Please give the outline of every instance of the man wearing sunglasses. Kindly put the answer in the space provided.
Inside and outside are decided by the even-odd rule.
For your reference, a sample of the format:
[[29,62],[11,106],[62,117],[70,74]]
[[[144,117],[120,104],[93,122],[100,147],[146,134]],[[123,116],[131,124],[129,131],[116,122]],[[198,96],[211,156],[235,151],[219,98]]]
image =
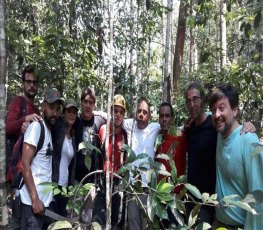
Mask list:
[[20,190],[21,204],[21,229],[34,230],[43,229],[45,219],[43,215],[45,208],[48,208],[53,196],[52,191],[47,190],[46,186],[41,183],[51,182],[52,168],[52,163],[53,147],[51,135],[51,129],[56,123],[60,114],[61,110],[62,101],[60,93],[55,88],[48,88],[45,92],[42,107],[43,112],[42,116],[45,133],[44,143],[41,149],[37,153],[36,150],[40,136],[41,128],[40,123],[37,121],[32,122],[27,129],[24,135],[24,139],[22,153],[22,172],[24,184]]

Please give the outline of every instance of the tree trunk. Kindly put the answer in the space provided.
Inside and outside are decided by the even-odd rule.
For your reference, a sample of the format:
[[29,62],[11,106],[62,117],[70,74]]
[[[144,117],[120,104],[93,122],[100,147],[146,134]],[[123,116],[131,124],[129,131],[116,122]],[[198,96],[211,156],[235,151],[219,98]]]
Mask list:
[[[196,70],[198,61],[197,60],[197,52],[195,38],[195,28],[196,27],[192,26],[190,28],[190,42],[189,53],[190,51],[189,58],[189,71],[190,73]],[[196,14],[194,9],[193,8],[194,4],[194,0],[191,0],[190,7],[190,15],[193,17],[195,17]]]
[[[163,96],[162,101],[165,102],[171,102],[170,91],[169,89],[171,88],[170,85],[169,68],[170,52],[170,47],[171,31],[171,27],[172,11],[168,11],[167,15],[166,30],[166,36],[165,51],[164,70],[163,90]],[[167,7],[172,10],[173,6],[173,0],[167,0]]]
[[[108,0],[109,18],[110,38],[109,37],[110,48],[109,59],[110,63],[109,82],[108,107],[107,110],[107,117],[110,118],[111,107],[112,103],[113,87],[113,6]],[[105,230],[110,230],[111,228],[111,208],[112,204],[111,200],[112,190],[112,174],[109,173],[110,167],[109,154],[109,150],[107,147],[106,152],[106,226]],[[106,142],[105,146],[109,146],[109,145],[110,123],[111,119],[107,119],[106,132]],[[112,141],[113,141],[112,146],[114,146],[114,137]],[[113,151],[112,154],[115,150],[111,150]]]
[[0,0],[0,106],[0,161],[0,217],[1,217],[0,221],[0,225],[1,229],[8,225],[8,211],[6,203],[7,198],[6,189],[6,159],[5,138],[5,131],[6,97],[6,91],[5,87],[6,79],[5,80],[6,74],[6,57],[5,34],[5,5],[4,0]]
[[227,50],[226,52],[227,46],[227,38],[226,23],[225,14],[227,11],[226,6],[226,2],[224,1],[220,1],[220,46],[221,50],[220,55],[220,66],[221,68],[225,67],[225,66],[227,62]]
[[176,92],[181,72],[183,62],[184,46],[185,41],[186,23],[187,13],[188,5],[186,0],[182,0],[180,4],[179,13],[178,24],[176,41],[174,57],[173,68],[173,91]]

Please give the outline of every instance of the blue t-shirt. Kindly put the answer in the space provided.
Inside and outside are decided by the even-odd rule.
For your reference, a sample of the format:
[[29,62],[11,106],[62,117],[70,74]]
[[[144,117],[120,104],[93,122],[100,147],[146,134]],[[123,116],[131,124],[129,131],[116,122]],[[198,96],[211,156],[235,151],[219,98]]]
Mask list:
[[[225,140],[220,133],[218,137],[217,145],[216,166],[217,179],[216,184],[216,193],[218,194],[218,198],[220,201],[223,197],[235,194],[240,196],[242,200],[248,193],[257,190],[263,190],[263,152],[254,156],[251,155],[255,147],[252,143],[259,143],[259,140],[256,134],[252,133],[248,133],[240,135],[241,126],[238,126]],[[216,216],[218,220],[224,223],[236,226],[244,226],[244,229],[263,229],[263,219],[262,215],[253,215],[240,208],[234,207],[227,208],[217,207],[216,210]],[[263,213],[263,204],[252,207],[258,212]]]

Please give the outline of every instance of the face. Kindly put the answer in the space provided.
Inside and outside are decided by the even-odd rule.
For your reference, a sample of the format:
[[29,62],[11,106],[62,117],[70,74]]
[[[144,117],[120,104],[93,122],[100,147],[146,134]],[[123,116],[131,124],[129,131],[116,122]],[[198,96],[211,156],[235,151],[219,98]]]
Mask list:
[[24,92],[25,95],[30,98],[34,98],[36,95],[38,91],[38,80],[36,76],[32,73],[26,73],[25,76],[25,80],[22,84],[22,85]]
[[94,109],[95,107],[95,103],[94,99],[89,95],[85,95],[87,96],[81,101],[82,115],[83,119],[86,120],[90,120],[92,118]]
[[51,127],[55,125],[58,119],[61,112],[61,104],[57,101],[55,102],[50,104],[46,102],[43,103],[43,109],[44,119],[46,123],[49,127]]
[[66,108],[64,114],[64,119],[66,123],[70,126],[71,126],[75,123],[77,116],[77,109],[74,107],[68,107],[70,108]]
[[124,107],[123,109],[121,106],[115,105],[114,108],[114,124],[116,128],[119,127],[123,126],[122,125],[125,113]]
[[173,120],[170,108],[169,106],[162,106],[159,111],[159,123],[161,127],[161,130],[164,131],[168,131],[168,130],[171,125]]
[[203,113],[203,108],[202,101],[201,99],[199,90],[194,88],[187,91],[186,99],[186,103],[189,114],[191,118],[195,120],[199,118]]
[[139,105],[136,112],[136,119],[138,128],[142,129],[146,128],[149,122],[150,118],[149,108],[148,104],[144,101],[142,101]]
[[228,98],[224,97],[223,98],[219,100],[213,105],[212,106],[211,110],[212,114],[212,119],[213,123],[216,128],[217,132],[218,132],[224,136],[222,137],[226,137],[230,134],[231,134],[235,127],[234,126],[236,120],[237,112],[237,108],[232,109],[229,102]]

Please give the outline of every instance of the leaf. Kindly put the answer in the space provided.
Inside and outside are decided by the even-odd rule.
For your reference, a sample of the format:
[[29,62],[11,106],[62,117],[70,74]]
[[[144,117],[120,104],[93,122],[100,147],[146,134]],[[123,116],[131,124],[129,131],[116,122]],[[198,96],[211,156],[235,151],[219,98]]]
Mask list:
[[163,193],[159,194],[159,193],[155,195],[159,198],[160,202],[166,204],[166,203],[174,200],[173,196],[171,194],[167,193]]
[[202,202],[205,203],[206,203],[209,198],[209,194],[207,193],[203,193],[202,196]]
[[163,135],[162,134],[158,134],[157,138],[156,136],[155,145],[155,149],[156,151],[159,146],[159,144],[160,146],[163,140]]
[[82,143],[79,143],[78,150],[86,149],[86,146],[84,142],[80,142]]
[[85,165],[88,170],[90,170],[91,166],[91,159],[90,155],[87,154],[85,157]]
[[152,172],[151,175],[151,188],[156,188],[157,184],[157,178],[155,172]]
[[188,228],[191,228],[195,223],[197,219],[199,211],[200,211],[201,206],[200,204],[196,204],[192,211],[191,212],[191,213],[188,220]]
[[250,38],[250,37],[252,33],[252,28],[250,23],[247,23],[245,27],[245,34],[246,38]]
[[167,171],[163,170],[158,170],[158,174],[160,174],[164,176],[167,176],[168,177],[172,175]]
[[207,230],[212,228],[211,225],[205,222],[201,223],[199,223],[196,228],[196,230]]
[[254,28],[258,28],[261,22],[262,13],[261,12],[261,8],[257,13],[255,18],[254,21]]
[[50,225],[49,226],[47,230],[51,230],[66,229],[71,229],[73,228],[71,224],[67,221],[55,221],[57,222],[53,223]]
[[248,204],[244,202],[239,201],[235,202],[232,202],[232,205],[239,207],[255,215],[256,214],[258,213],[254,210],[256,209],[251,208],[249,204]]
[[54,196],[61,193],[61,190],[57,188],[55,188],[53,192]]
[[173,185],[172,185],[163,181],[165,181],[165,178],[163,178],[158,184],[156,189],[158,193],[170,193],[173,188]]
[[250,204],[256,204],[263,203],[263,191],[261,190],[256,190],[252,192],[248,194],[247,194],[243,201],[244,202]]
[[166,160],[170,160],[170,157],[166,154],[161,153],[163,154],[158,154],[156,157],[156,158]]
[[172,206],[170,209],[174,217],[178,223],[179,225],[183,226],[185,224],[184,221],[184,217],[178,212],[176,208],[172,208]]
[[154,197],[151,195],[149,195],[147,199],[147,213],[150,220],[153,221],[155,214],[154,209],[155,211],[156,202],[154,201]]
[[194,186],[190,184],[186,183],[185,186],[189,192],[190,191],[196,198],[201,199],[202,199],[202,196],[199,190]]
[[245,28],[246,24],[246,23],[247,22],[243,22],[240,27],[240,31],[244,30],[242,29]]
[[141,153],[136,156],[136,160],[141,159],[143,159],[148,157],[150,156],[146,153]]
[[169,162],[171,168],[171,172],[172,180],[176,185],[177,181],[177,171],[174,160],[171,159]]

